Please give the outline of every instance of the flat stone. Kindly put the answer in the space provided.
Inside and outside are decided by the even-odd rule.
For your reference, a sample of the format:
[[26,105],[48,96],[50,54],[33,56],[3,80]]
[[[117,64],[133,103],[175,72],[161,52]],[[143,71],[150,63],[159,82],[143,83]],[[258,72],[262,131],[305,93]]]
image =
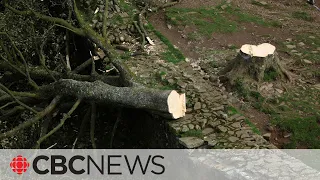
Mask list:
[[305,59],[303,59],[303,62],[307,64],[313,64],[312,61]]
[[231,142],[235,142],[239,140],[239,138],[232,136],[227,139]]
[[218,142],[218,141],[211,139],[207,141],[209,146],[214,147]]
[[196,125],[195,128],[196,130],[200,130],[202,128],[198,125]]
[[242,116],[239,117],[234,120],[238,121],[241,121],[246,119],[246,117]]
[[179,138],[179,143],[186,147],[190,149],[192,148],[196,148],[202,145],[203,145],[204,142],[205,141],[197,137],[181,137],[183,138]]
[[217,127],[220,132],[224,132],[224,133],[228,131],[229,130],[225,127],[220,125]]
[[192,130],[196,127],[192,124],[188,124],[188,128],[191,130]]
[[240,114],[235,114],[231,116],[231,118],[230,116],[228,120],[231,121],[232,121],[237,118],[241,116]]
[[263,138],[267,140],[270,140],[271,136],[271,133],[265,133],[267,134],[263,134]]
[[198,110],[201,109],[201,103],[200,102],[196,102],[194,106],[194,110]]
[[203,116],[208,117],[212,116],[212,113],[203,113]]
[[238,129],[242,127],[240,122],[236,122],[232,124],[231,125],[231,126]]
[[187,85],[188,84],[182,81],[178,81],[177,84],[179,86],[182,88],[186,88]]
[[175,84],[175,80],[173,79],[169,79],[167,80],[170,85]]
[[233,135],[234,135],[234,131],[228,131],[228,134]]
[[212,128],[204,128],[206,129],[202,130],[202,134],[206,136],[207,135],[212,133],[213,131],[214,133],[214,129]]
[[212,128],[214,128],[219,125],[221,124],[221,122],[217,120],[215,121],[209,121],[208,125],[209,124]]
[[301,47],[306,45],[302,42],[301,42],[297,44],[299,45],[297,46],[301,46]]
[[297,47],[294,45],[287,45],[285,46],[289,49],[293,49]]
[[224,110],[224,106],[221,106],[213,108],[210,110],[215,111]]
[[185,132],[189,131],[189,127],[188,129],[187,125],[183,125],[182,128],[183,129],[180,131]]

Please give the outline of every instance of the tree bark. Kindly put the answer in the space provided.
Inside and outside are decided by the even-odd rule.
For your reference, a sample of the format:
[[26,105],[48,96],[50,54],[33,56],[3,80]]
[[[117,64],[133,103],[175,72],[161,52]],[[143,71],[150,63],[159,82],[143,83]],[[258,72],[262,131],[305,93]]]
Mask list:
[[41,91],[42,96],[48,97],[52,97],[58,95],[75,97],[83,99],[89,101],[93,101],[99,104],[110,104],[116,106],[128,107],[133,108],[144,109],[158,112],[166,117],[170,114],[169,118],[176,119],[184,116],[186,111],[185,98],[185,94],[179,94],[173,90],[167,90],[167,91],[152,89],[141,87],[119,87],[111,86],[100,81],[90,82],[82,82],[74,80],[68,79],[64,79],[41,88],[40,93]]

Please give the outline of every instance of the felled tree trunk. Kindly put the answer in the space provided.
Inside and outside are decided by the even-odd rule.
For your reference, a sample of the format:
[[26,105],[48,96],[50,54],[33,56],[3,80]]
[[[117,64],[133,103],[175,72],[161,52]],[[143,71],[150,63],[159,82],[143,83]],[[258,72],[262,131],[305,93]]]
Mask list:
[[110,104],[114,106],[119,106],[142,109],[146,109],[169,118],[176,119],[185,116],[186,108],[185,94],[179,94],[173,90],[168,90],[166,91],[146,88],[144,87],[117,87],[106,84],[100,81],[90,82],[85,82],[68,79],[63,79],[42,88],[41,92],[43,96],[49,97],[53,97],[57,95],[76,97],[82,99],[100,104]]
[[258,82],[264,81],[265,73],[268,71],[273,71],[277,74],[278,78],[284,79],[285,78],[291,81],[291,76],[287,70],[282,66],[278,55],[274,46],[267,43],[265,43],[257,46],[253,45],[243,45],[240,50],[236,58],[232,60],[226,68],[221,74],[223,74],[222,78],[225,82],[227,80],[232,86],[237,78],[243,78],[244,80],[248,80],[252,79]]

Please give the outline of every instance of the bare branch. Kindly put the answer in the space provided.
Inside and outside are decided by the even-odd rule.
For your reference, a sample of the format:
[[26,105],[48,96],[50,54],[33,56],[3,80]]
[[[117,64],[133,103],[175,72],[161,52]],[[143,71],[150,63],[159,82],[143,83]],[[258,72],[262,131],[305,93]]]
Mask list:
[[39,148],[41,143],[57,131],[62,127],[67,119],[70,118],[71,114],[75,111],[80,104],[81,103],[81,99],[78,99],[73,106],[66,115],[65,113],[64,115],[65,116],[61,119],[59,124],[53,129],[48,133],[42,137],[37,141],[37,146],[36,144],[35,148]]
[[37,111],[25,104],[16,98],[9,89],[5,87],[1,82],[0,84],[0,89],[1,89],[6,92],[9,96],[19,104],[26,109],[27,109],[35,113],[39,113]]
[[41,112],[36,115],[33,119],[26,121],[25,122],[20,124],[11,130],[4,133],[0,134],[0,139],[7,138],[13,136],[19,131],[29,127],[34,124],[36,123],[45,116],[53,110],[57,105],[60,102],[61,96],[56,96],[46,108]]

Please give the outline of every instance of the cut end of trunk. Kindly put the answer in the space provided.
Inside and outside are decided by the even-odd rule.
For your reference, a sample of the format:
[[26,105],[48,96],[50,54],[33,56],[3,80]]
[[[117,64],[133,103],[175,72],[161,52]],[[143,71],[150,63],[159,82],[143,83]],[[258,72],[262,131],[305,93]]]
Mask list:
[[169,112],[175,120],[176,119],[177,119],[185,116],[186,110],[186,99],[185,94],[180,94],[176,92],[178,91],[172,91],[169,95],[167,99],[167,103]]
[[241,47],[241,52],[251,56],[252,57],[267,57],[269,55],[275,54],[274,53],[276,49],[275,46],[272,45],[268,43],[264,43],[257,46],[255,45],[246,44]]

